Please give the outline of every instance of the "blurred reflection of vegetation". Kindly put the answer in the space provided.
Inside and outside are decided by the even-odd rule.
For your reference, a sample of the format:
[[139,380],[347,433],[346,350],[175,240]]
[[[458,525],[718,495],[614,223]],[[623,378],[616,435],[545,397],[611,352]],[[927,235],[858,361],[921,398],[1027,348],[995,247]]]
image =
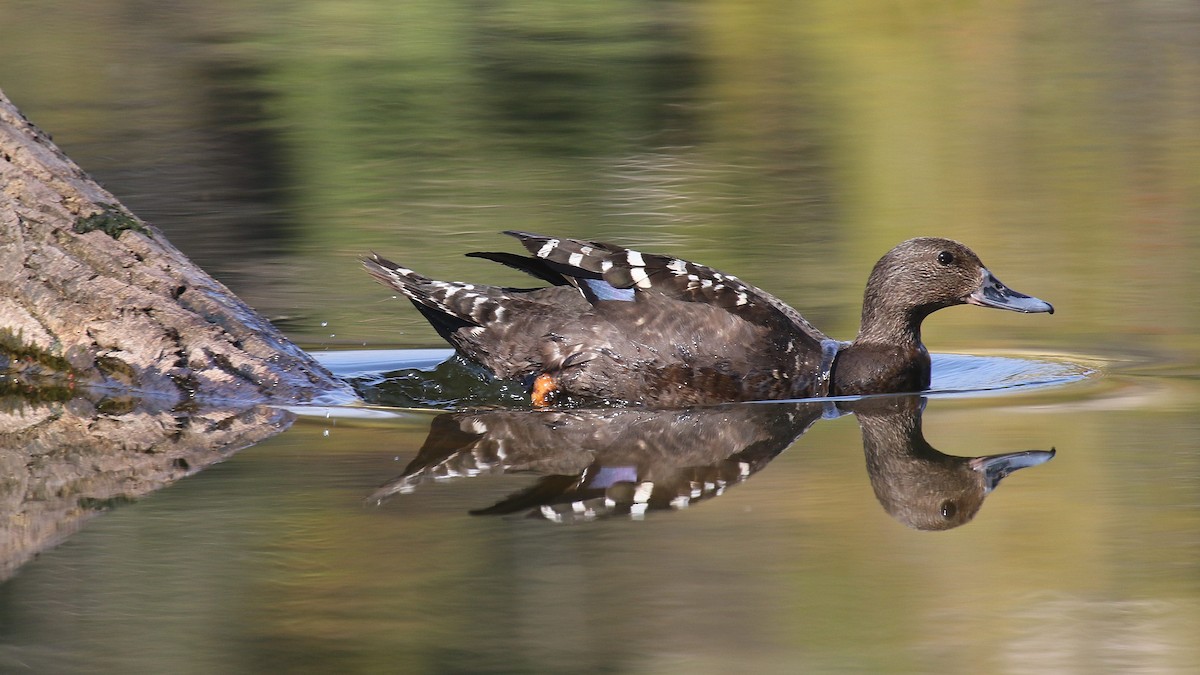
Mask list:
[[[617,2],[585,7],[558,1],[455,4],[361,0],[347,3],[172,3],[129,23],[120,3],[65,3],[50,18],[35,5],[6,7],[0,77],[19,103],[134,207],[178,193],[185,198],[146,209],[171,236],[223,218],[235,221],[231,232],[274,231],[292,267],[268,267],[246,250],[214,252],[211,259],[257,307],[320,307],[320,320],[354,327],[354,336],[412,346],[436,343],[414,313],[362,320],[378,303],[351,259],[369,248],[437,266],[438,277],[473,278],[480,270],[454,252],[486,246],[490,233],[510,227],[614,239],[707,262],[778,293],[836,336],[848,337],[856,325],[862,279],[877,256],[901,238],[936,233],[964,240],[1015,279],[1038,277],[1036,292],[1073,311],[1056,318],[1058,346],[1088,351],[1193,350],[1199,315],[1147,299],[1128,283],[1136,279],[1163,298],[1187,297],[1195,287],[1200,178],[1195,109],[1200,102],[1200,44],[1192,38],[1200,6],[1177,4],[929,4],[864,12],[854,3]],[[972,348],[1026,341],[1043,329],[945,316],[945,344]],[[252,157],[211,152],[182,160],[195,137],[228,138],[261,135]],[[209,201],[236,183],[254,186],[259,201]],[[288,327],[309,337],[328,337],[310,317]],[[1129,320],[1098,331],[1093,324],[1115,315]],[[197,166],[233,181],[198,180]]]
[[[305,219],[324,222],[323,231],[345,246],[347,236],[392,237],[407,249],[446,251],[445,229],[495,231],[549,220],[556,231],[588,233],[603,228],[618,236],[636,230],[643,241],[671,243],[683,236],[727,242],[762,214],[747,213],[739,222],[719,222],[712,213],[723,199],[783,213],[794,222],[796,199],[778,200],[784,181],[791,193],[823,194],[827,190],[806,190],[815,160],[812,133],[791,133],[816,117],[803,114],[804,87],[775,106],[777,118],[796,120],[785,127],[745,125],[769,147],[775,166],[745,167],[749,158],[708,111],[712,72],[695,8],[681,3],[619,3],[582,8],[564,3],[499,3],[464,11],[429,12],[417,5],[372,4],[374,31],[354,22],[322,27],[348,34],[313,36],[302,30],[280,36],[292,55],[297,44],[313,45],[304,56],[281,61],[274,74],[281,117],[301,123],[290,127],[294,144],[307,150],[295,158],[304,178],[303,198],[321,212],[302,209]],[[705,232],[675,232],[679,225],[707,227]],[[662,232],[642,234],[648,226]]]
[[[455,258],[452,234],[478,238],[510,226],[635,241],[648,250],[667,249],[739,273],[801,302],[810,318],[842,335],[853,330],[862,276],[882,250],[913,234],[946,233],[986,252],[1004,252],[1010,277],[1046,269],[1058,249],[1082,259],[1108,260],[1127,274],[1156,277],[1159,261],[1148,267],[1124,254],[1152,237],[1175,251],[1196,249],[1185,215],[1197,209],[1197,148],[1178,142],[1184,113],[1196,100],[1196,72],[1142,78],[1146,63],[1128,60],[1107,31],[1143,43],[1162,39],[1182,49],[1181,35],[1152,14],[1118,10],[1093,32],[1073,30],[1030,8],[1002,6],[861,14],[834,3],[764,9],[721,3],[612,3],[585,10],[544,2],[436,10],[417,4],[365,3],[331,23],[317,4],[297,7],[280,35],[246,41],[251,59],[274,55],[262,72],[286,125],[307,247],[392,247],[436,263],[449,277],[468,278],[479,269]],[[1082,291],[1112,282],[1103,266],[1079,271],[1085,283],[1043,278],[1049,295],[1090,315],[1110,313],[1116,297]],[[957,330],[973,345],[987,341],[991,329],[963,320]],[[1083,77],[1099,65],[1125,74],[1111,82]],[[319,261],[333,279],[350,278],[337,259]],[[1161,122],[1162,137],[1145,138],[1146,114]],[[1118,89],[1134,81],[1142,97],[1116,97]],[[1010,327],[1005,334],[1028,337],[1029,327]],[[1177,326],[1181,317],[1154,317],[1155,321]]]

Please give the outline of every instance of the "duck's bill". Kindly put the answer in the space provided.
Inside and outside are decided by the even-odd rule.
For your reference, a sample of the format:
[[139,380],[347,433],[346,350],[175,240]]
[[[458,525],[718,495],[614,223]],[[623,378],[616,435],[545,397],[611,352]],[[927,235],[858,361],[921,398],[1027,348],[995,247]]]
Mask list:
[[1003,478],[1020,469],[1038,465],[1046,462],[1055,456],[1055,450],[1046,451],[1026,451],[974,458],[969,463],[971,468],[981,473],[984,477],[986,489],[990,492]]
[[988,271],[984,270],[983,279],[979,288],[966,297],[966,302],[970,304],[1026,313],[1055,313],[1052,305],[1037,298],[1020,293],[1006,286]]

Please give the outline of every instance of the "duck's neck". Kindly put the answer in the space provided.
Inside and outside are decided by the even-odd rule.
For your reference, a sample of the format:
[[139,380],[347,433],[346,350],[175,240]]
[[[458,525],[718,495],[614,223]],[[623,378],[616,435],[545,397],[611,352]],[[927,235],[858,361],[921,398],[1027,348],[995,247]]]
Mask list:
[[918,308],[906,308],[880,303],[871,302],[869,295],[864,305],[859,332],[854,341],[855,344],[872,344],[899,347],[919,346],[921,342],[921,324],[928,312],[923,312]]
[[906,347],[874,343],[863,343],[856,340],[839,352],[831,376],[830,396],[843,396],[888,393],[922,392],[929,387],[931,380],[931,363],[927,350],[919,343]]
[[832,374],[831,395],[856,395],[880,393],[917,392],[928,388],[930,381],[930,358],[920,339],[920,326],[923,315],[902,311],[868,303],[864,309],[862,325],[856,339],[839,352]]

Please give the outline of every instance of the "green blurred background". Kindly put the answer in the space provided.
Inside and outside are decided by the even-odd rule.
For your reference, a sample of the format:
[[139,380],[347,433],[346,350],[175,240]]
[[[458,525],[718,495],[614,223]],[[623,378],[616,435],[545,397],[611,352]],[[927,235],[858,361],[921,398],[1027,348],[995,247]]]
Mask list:
[[1186,301],[1198,284],[1195,267],[1200,201],[1200,43],[1193,39],[1200,9],[1188,3],[628,2],[595,3],[255,2],[16,2],[1,7],[0,86],[81,165],[207,268],[306,344],[434,344],[436,339],[407,308],[393,307],[357,268],[356,257],[372,249],[440,277],[516,283],[521,277],[457,255],[512,244],[494,233],[509,227],[609,239],[707,262],[773,290],[834,335],[852,336],[864,277],[875,259],[899,240],[918,235],[947,235],[972,245],[1003,280],[1063,308],[1052,323],[946,313],[926,335],[935,349],[973,349],[993,335],[1045,348],[1050,324],[1055,348],[1113,355],[1192,348],[1198,315]]

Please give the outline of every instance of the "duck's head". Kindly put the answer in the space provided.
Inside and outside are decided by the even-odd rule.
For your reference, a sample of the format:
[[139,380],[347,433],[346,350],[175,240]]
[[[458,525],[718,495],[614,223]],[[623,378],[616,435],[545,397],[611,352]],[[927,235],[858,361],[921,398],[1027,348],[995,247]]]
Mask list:
[[941,308],[962,304],[970,304],[1026,313],[1053,313],[1054,309],[1049,303],[1018,292],[1004,285],[985,267],[977,255],[963,244],[949,239],[928,237],[908,240],[898,245],[880,259],[870,275],[864,297],[863,331],[898,329],[897,321],[915,330],[924,317]]

